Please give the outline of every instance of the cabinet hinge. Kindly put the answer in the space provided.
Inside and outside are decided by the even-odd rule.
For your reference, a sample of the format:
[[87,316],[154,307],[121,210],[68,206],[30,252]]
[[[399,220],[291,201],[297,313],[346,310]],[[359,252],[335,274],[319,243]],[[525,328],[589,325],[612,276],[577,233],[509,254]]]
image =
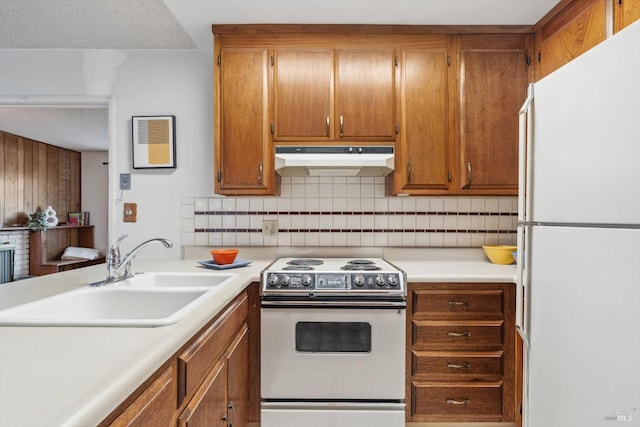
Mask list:
[[447,65],[450,66],[451,66],[451,58],[448,54],[447,59]]
[[221,182],[222,176],[222,174],[220,170],[219,169],[217,176],[217,181],[220,182]]
[[397,122],[395,125],[395,133],[398,134],[399,132],[399,125]]
[[270,58],[270,62],[271,66],[274,66],[275,61],[274,56],[271,56]]
[[274,134],[275,130],[274,122],[272,121],[270,124],[270,130],[271,134]]
[[541,54],[542,53],[538,52],[537,59],[540,64],[541,61]]
[[221,55],[218,55],[217,60],[217,64],[220,65],[221,65]]

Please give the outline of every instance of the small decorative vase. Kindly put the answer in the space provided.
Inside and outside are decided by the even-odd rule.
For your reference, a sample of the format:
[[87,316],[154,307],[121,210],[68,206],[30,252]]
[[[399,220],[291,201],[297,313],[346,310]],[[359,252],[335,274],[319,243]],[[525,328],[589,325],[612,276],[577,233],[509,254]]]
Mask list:
[[53,206],[48,206],[45,212],[45,218],[47,225],[47,227],[52,227],[57,225],[58,224],[58,220],[56,212],[52,207]]

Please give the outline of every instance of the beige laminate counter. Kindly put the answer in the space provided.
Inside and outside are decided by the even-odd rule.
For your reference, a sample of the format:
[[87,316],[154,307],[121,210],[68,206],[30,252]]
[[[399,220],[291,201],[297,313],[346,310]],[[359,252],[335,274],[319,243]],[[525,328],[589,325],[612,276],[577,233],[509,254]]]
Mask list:
[[[228,303],[250,283],[259,279],[259,272],[276,257],[288,255],[268,253],[262,258],[251,257],[255,261],[249,266],[232,270],[238,277],[195,311],[176,324],[155,328],[87,327],[0,327],[0,426],[23,427],[70,426],[92,426],[100,422]],[[515,266],[493,266],[484,257],[481,250],[420,250],[387,249],[379,254],[407,272],[408,282],[514,282]],[[80,287],[105,277],[105,265],[99,265],[11,283],[0,287],[0,309]],[[183,260],[133,261],[133,272],[203,272],[194,259]]]

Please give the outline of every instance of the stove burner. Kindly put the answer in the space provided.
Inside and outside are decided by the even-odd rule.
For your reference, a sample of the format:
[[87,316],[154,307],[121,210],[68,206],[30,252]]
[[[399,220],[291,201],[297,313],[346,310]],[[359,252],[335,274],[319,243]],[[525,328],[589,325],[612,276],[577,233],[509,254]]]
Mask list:
[[370,265],[374,264],[374,262],[370,260],[362,259],[353,259],[355,260],[348,261],[347,264],[358,265]]
[[300,266],[308,266],[321,265],[325,262],[324,261],[317,259],[307,259],[304,258],[300,259],[294,259],[287,262],[287,264],[291,265]]
[[296,271],[311,270],[315,269],[311,266],[307,265],[289,265],[285,267],[284,266],[283,270],[292,271],[292,270]]
[[378,266],[372,263],[370,264],[348,264],[341,267],[339,267],[343,270],[358,271],[365,271],[381,270],[381,267]]

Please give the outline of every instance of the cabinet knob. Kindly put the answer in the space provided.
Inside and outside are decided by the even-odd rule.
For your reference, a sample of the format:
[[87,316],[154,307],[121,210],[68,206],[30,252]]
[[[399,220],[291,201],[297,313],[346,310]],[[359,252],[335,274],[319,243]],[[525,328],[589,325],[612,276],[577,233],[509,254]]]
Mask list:
[[446,402],[447,404],[458,405],[468,405],[471,403],[470,399],[466,398],[464,399],[447,399]]
[[466,369],[470,368],[471,364],[467,362],[465,362],[462,364],[448,363],[447,366],[448,368],[453,369]]
[[468,301],[450,301],[447,303],[451,306],[469,306],[472,304]]
[[467,188],[471,186],[472,182],[472,166],[470,162],[468,162],[466,166],[467,167],[466,182],[465,187]]
[[471,335],[471,333],[467,331],[463,331],[465,332],[449,332],[446,334],[450,337],[455,337],[453,338],[462,337],[470,337]]

